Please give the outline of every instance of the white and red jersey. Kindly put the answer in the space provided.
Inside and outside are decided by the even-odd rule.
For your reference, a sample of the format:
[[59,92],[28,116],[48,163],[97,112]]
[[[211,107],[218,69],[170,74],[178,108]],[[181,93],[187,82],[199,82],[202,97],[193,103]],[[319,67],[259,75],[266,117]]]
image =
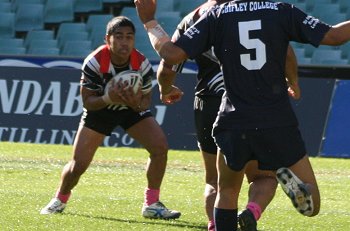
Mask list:
[[135,49],[131,52],[129,65],[121,68],[116,67],[112,64],[108,45],[103,45],[98,48],[89,55],[87,57],[84,61],[82,68],[83,75],[81,81],[82,86],[86,87],[91,90],[98,91],[102,95],[105,87],[107,83],[112,77],[121,72],[127,70],[131,70],[136,71],[140,73],[142,77],[142,91],[144,94],[150,92],[152,88],[152,83],[153,71],[152,66],[148,59],[141,53]]

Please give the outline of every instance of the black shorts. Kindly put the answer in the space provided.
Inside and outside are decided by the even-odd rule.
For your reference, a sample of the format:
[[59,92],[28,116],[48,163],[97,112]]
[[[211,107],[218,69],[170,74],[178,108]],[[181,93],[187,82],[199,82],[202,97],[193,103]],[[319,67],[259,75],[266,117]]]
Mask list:
[[195,124],[197,137],[198,145],[201,150],[211,154],[217,154],[217,147],[212,136],[212,127],[217,115],[221,101],[221,97],[211,96],[200,96],[202,97],[195,96],[194,103],[194,108]]
[[109,136],[114,129],[118,126],[120,126],[125,130],[126,130],[140,121],[148,117],[152,117],[152,113],[148,110],[141,112],[136,112],[131,109],[125,109],[120,111],[116,111],[105,108],[101,110],[95,111],[84,111],[84,112],[81,118],[80,125],[84,126],[93,130],[99,133]]
[[218,132],[215,136],[215,141],[226,159],[227,165],[233,170],[237,171],[242,170],[248,161],[254,159],[258,160],[259,169],[264,170],[276,170],[282,167],[288,167],[294,164],[306,155],[306,149],[299,130],[297,126],[292,126],[288,127],[280,127],[264,129],[238,130],[225,130]]

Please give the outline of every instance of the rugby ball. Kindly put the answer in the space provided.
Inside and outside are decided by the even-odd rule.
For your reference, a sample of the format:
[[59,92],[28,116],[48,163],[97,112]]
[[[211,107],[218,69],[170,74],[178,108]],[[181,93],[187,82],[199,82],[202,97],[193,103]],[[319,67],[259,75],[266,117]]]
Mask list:
[[107,93],[109,89],[109,88],[113,87],[113,83],[116,84],[119,80],[123,80],[121,81],[124,82],[126,81],[128,84],[129,87],[130,85],[133,89],[134,93],[138,93],[137,92],[142,85],[142,77],[139,72],[130,70],[128,70],[119,73],[111,78],[111,79],[107,84],[104,91]]

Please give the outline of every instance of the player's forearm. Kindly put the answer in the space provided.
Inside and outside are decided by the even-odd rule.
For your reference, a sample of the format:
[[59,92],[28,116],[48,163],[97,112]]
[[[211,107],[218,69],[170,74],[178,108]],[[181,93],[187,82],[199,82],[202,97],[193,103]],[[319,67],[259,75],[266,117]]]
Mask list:
[[332,27],[325,35],[322,41],[321,40],[321,44],[325,45],[329,45],[334,46],[341,45],[349,41],[350,39],[350,20],[348,21],[346,21],[333,26]]
[[157,20],[152,19],[154,20],[149,21],[144,24],[144,26],[147,32],[151,43],[154,49],[159,55],[162,58],[169,64],[177,64],[187,59],[187,56],[185,52],[179,47],[175,45],[170,41],[170,37],[168,35],[157,21]]
[[159,87],[160,93],[163,94],[167,94],[170,92],[175,81],[176,76],[176,72],[173,71],[169,68],[165,66],[164,65],[163,60],[158,67],[157,75],[157,79]]
[[91,111],[95,110],[99,110],[107,106],[106,99],[103,99],[103,96],[99,96],[96,91],[92,91],[84,87],[81,87],[80,93],[81,93],[82,100],[84,108]]
[[297,61],[293,48],[289,45],[288,47],[286,61],[285,71],[286,77],[289,83],[293,85],[296,84],[298,84],[298,72]]

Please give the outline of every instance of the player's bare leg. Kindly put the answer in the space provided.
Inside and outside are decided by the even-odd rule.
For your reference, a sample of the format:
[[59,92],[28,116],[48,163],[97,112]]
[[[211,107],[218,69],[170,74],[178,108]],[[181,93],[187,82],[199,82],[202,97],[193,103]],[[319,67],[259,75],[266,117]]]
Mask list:
[[212,154],[202,151],[201,151],[203,159],[205,170],[205,188],[204,192],[205,208],[206,214],[208,218],[208,230],[214,230],[215,226],[213,214],[214,206],[215,201],[217,193],[217,179],[216,158],[216,154]]
[[240,191],[244,175],[244,168],[240,171],[234,171],[227,166],[224,158],[221,152],[218,156],[217,164],[218,172],[218,190],[215,205],[214,211],[216,230],[237,230],[237,218],[238,198]]
[[48,214],[59,213],[63,211],[70,196],[72,190],[77,184],[81,176],[86,170],[89,166],[97,149],[100,145],[104,139],[105,135],[96,132],[86,127],[80,126],[78,129],[75,141],[73,147],[73,156],[71,161],[65,165],[61,174],[61,181],[58,189],[55,196],[46,207],[41,210],[41,214]]
[[61,182],[59,190],[62,194],[66,194],[70,192],[78,182],[82,174],[86,171],[90,164],[98,147],[100,146],[102,142],[105,137],[106,136],[102,134],[85,127],[79,127],[73,148],[73,157],[71,161],[65,166],[63,171],[61,175]]
[[248,202],[245,210],[242,211],[239,216],[239,221],[240,227],[242,231],[249,230],[257,230],[257,222],[261,215],[273,198],[275,194],[277,186],[277,181],[275,177],[275,173],[272,171],[267,171],[259,170],[257,161],[251,161],[247,163],[245,171],[246,176],[249,183]]
[[165,134],[153,117],[149,117],[140,121],[127,130],[127,133],[142,145],[150,154],[146,167],[146,173],[148,185],[145,191],[145,200],[142,212],[143,216],[149,218],[155,218],[172,219],[180,217],[181,213],[179,212],[167,209],[159,200],[160,190],[161,184],[166,170],[168,146]]

